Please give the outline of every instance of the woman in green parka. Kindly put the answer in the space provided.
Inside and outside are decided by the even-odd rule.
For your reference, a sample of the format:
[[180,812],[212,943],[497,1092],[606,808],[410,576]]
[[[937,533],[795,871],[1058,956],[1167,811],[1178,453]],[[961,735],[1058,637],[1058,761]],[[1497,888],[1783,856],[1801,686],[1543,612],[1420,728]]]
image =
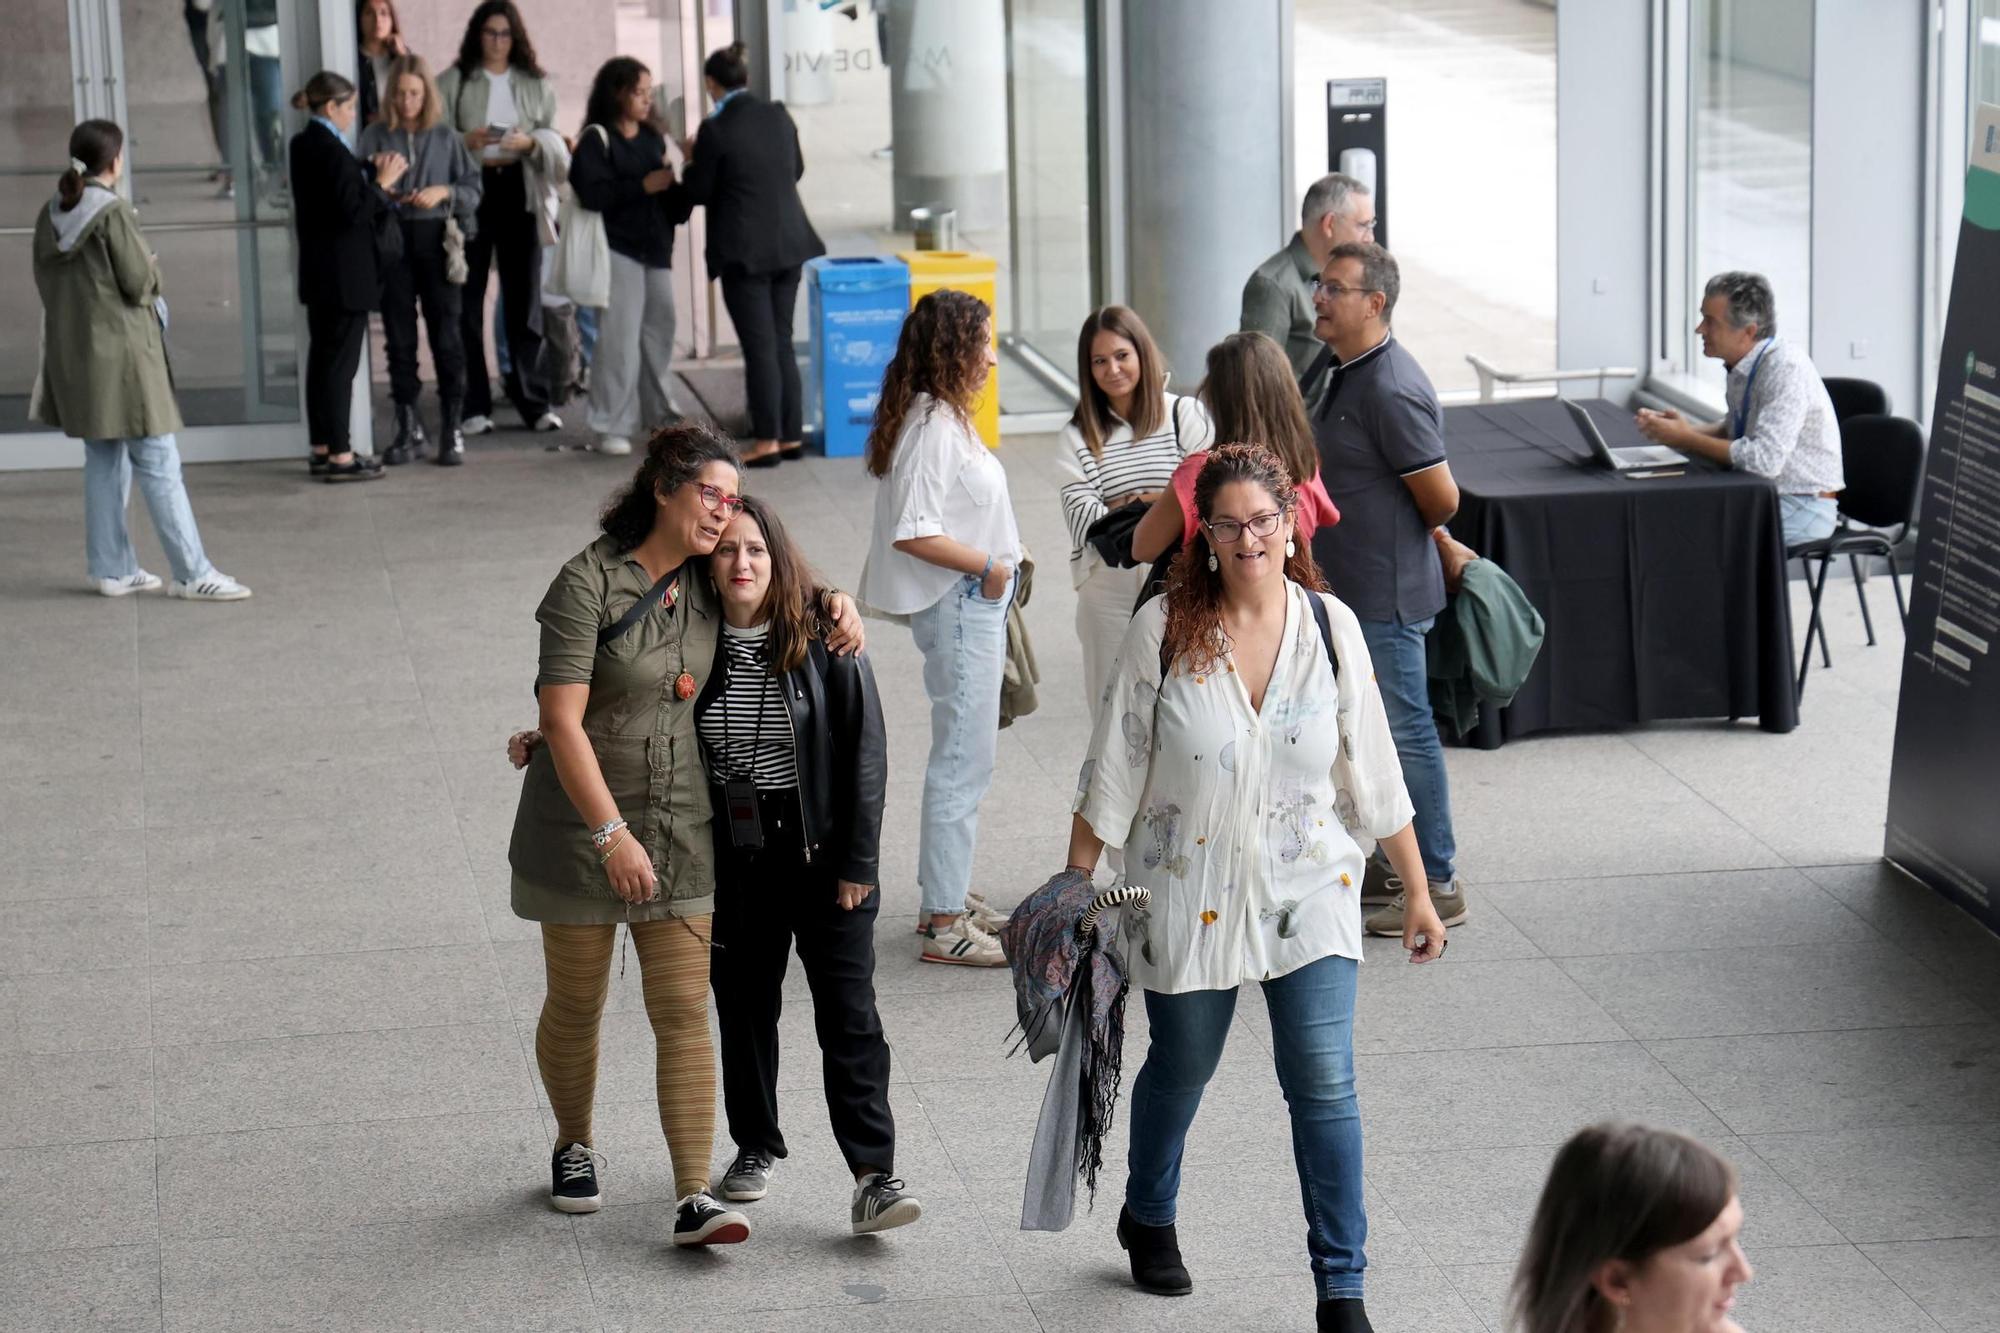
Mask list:
[[134,473],[173,571],[168,595],[203,601],[234,601],[249,597],[252,590],[214,568],[203,549],[185,490],[175,436],[181,425],[164,348],[166,315],[157,266],[131,207],[114,189],[122,171],[123,132],[114,122],[92,119],[77,126],[69,141],[70,167],[59,179],[56,195],[36,218],[33,254],[34,276],[43,308],[44,356],[34,395],[36,419],[84,442],[87,548],[90,579],[97,592],[113,597],[160,588],[162,580],[138,566],[124,517]]

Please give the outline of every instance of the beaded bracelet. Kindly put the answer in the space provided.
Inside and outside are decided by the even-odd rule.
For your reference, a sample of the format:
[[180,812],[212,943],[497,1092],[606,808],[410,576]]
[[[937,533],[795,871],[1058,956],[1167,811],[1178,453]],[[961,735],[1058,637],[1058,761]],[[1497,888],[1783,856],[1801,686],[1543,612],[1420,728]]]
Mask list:
[[627,821],[622,818],[614,818],[591,832],[591,838],[594,844],[598,849],[602,850],[617,831],[628,827]]

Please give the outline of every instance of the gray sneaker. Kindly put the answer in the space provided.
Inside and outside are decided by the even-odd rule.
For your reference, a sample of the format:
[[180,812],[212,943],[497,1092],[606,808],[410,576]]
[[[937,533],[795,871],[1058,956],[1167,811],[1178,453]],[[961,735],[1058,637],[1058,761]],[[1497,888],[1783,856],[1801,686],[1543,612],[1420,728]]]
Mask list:
[[1379,855],[1371,855],[1366,859],[1363,881],[1359,901],[1362,906],[1385,906],[1397,900],[1402,892],[1402,882]]
[[[1449,885],[1433,882],[1429,885],[1431,902],[1443,925],[1448,928],[1462,924],[1468,917],[1464,884],[1455,875]],[[1365,922],[1365,930],[1371,935],[1399,938],[1403,935],[1405,895],[1399,892],[1388,906],[1368,917]]]
[[775,1169],[775,1159],[771,1154],[755,1149],[741,1149],[736,1155],[722,1180],[719,1192],[723,1199],[733,1202],[744,1202],[760,1200],[768,1193],[770,1178]]
[[868,1234],[900,1227],[916,1221],[921,1216],[922,1208],[918,1200],[905,1192],[904,1183],[883,1173],[873,1173],[857,1182],[851,1206],[851,1226],[854,1234]]

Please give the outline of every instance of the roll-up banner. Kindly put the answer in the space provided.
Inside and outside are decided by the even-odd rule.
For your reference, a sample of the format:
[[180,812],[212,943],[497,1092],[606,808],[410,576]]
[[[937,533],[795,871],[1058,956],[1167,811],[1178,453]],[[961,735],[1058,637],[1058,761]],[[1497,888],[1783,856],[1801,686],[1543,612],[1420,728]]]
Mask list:
[[1938,378],[1926,474],[1919,509],[1919,530],[1891,776],[1885,856],[2000,932],[2000,297],[2000,107],[1982,104],[1976,117]]

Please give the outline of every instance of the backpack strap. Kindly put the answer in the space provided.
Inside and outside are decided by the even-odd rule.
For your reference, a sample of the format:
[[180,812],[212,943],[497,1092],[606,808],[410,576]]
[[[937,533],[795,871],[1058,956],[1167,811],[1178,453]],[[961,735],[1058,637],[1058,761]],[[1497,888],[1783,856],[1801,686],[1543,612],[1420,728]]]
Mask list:
[[[1330,668],[1337,684],[1339,677],[1339,663],[1334,646],[1329,614],[1323,596],[1316,592],[1308,591],[1308,598]],[[1171,664],[1164,638],[1160,648],[1160,679],[1163,684],[1169,672]]]

